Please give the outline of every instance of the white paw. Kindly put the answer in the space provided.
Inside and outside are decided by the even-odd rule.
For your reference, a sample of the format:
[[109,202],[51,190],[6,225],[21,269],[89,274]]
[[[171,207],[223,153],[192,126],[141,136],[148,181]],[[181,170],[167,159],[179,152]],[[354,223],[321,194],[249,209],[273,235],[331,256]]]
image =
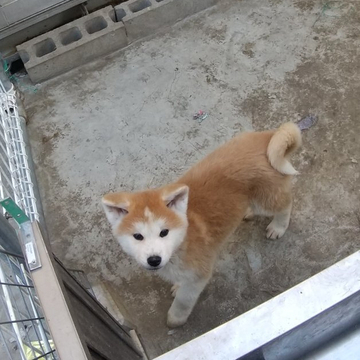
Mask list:
[[188,317],[186,313],[185,316],[177,316],[172,313],[170,309],[167,316],[167,326],[171,328],[174,328],[179,327],[185,324],[187,320]]
[[282,237],[286,231],[288,226],[280,224],[273,220],[268,226],[267,229],[267,233],[266,237],[269,239],[277,239]]
[[171,293],[173,297],[175,297],[178,289],[179,289],[180,285],[181,284],[175,283],[171,288]]

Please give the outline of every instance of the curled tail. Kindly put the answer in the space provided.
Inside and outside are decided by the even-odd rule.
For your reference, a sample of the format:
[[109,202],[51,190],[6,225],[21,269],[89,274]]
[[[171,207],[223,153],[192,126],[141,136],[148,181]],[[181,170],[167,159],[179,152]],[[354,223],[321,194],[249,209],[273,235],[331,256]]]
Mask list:
[[293,175],[297,174],[297,172],[289,161],[288,157],[301,146],[301,131],[297,125],[293,123],[289,122],[284,124],[277,129],[271,139],[268,146],[267,151],[267,155],[270,163],[274,169],[281,173],[285,175]]

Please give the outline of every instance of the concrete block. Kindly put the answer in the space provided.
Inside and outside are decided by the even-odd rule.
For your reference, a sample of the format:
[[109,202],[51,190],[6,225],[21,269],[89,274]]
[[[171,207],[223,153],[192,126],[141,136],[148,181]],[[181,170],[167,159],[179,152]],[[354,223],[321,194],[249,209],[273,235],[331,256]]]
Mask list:
[[162,27],[169,26],[189,16],[216,4],[220,0],[130,0],[119,5],[115,6],[115,11],[118,21],[122,21],[124,23],[127,33],[130,42],[150,35],[152,34]]
[[124,25],[122,22],[116,22],[114,10],[111,6],[108,6],[33,39],[18,46],[17,49],[22,59],[31,80],[36,83],[46,80],[61,74],[99,57],[105,55],[123,47],[127,46],[128,42]]

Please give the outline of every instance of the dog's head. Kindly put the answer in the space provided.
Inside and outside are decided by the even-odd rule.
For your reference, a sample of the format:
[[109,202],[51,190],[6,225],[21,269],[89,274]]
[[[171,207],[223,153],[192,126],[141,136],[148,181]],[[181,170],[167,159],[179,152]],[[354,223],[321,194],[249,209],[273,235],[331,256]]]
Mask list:
[[188,225],[187,216],[187,209],[189,189],[186,185],[177,184],[173,184],[159,189],[133,193],[111,193],[104,196],[102,202],[107,217],[112,227],[113,235],[126,253],[135,258],[137,262],[147,269],[152,270],[160,269],[167,264],[173,254],[178,248],[183,241],[186,235]]

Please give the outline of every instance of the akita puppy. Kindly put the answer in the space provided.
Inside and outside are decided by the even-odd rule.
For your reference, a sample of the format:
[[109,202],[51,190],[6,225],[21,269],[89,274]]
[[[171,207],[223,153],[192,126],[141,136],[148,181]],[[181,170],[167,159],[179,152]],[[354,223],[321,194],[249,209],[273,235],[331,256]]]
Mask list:
[[210,154],[187,172],[176,182],[157,189],[133,193],[120,192],[105,195],[102,200],[106,215],[112,227],[113,235],[126,253],[135,258],[140,265],[149,270],[153,270],[174,285],[172,289],[175,298],[168,312],[167,321],[168,326],[175,327],[183,325],[191,313],[201,293],[211,277],[215,261],[221,246],[229,235],[233,232],[244,218],[256,214],[274,216],[267,228],[267,237],[271,239],[280,238],[288,228],[292,204],[291,187],[291,176],[297,173],[289,161],[289,155],[301,145],[301,132],[296,124],[286,123],[277,130],[273,131],[242,133]]

